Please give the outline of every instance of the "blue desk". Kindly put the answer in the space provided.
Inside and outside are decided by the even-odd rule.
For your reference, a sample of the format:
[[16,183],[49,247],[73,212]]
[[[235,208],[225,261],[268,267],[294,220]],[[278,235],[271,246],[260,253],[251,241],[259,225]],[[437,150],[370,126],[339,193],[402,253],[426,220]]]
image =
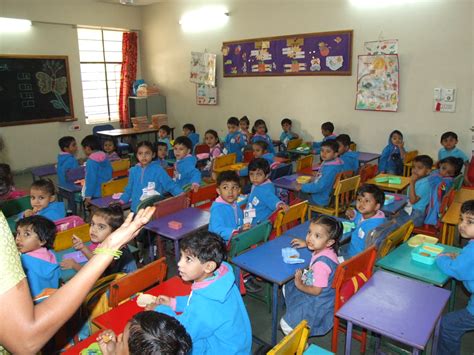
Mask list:
[[395,200],[387,205],[385,205],[380,209],[388,216],[394,214],[401,210],[407,203],[408,202],[408,198],[405,194],[387,193],[386,191],[385,195],[390,195],[395,196]]

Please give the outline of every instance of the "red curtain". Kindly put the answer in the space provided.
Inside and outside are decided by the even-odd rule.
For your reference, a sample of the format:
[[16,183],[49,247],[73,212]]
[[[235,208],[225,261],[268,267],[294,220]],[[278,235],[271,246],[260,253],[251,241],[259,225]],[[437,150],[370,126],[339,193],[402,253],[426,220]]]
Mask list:
[[137,65],[137,32],[123,32],[122,47],[122,61],[121,76],[119,98],[119,112],[120,128],[129,128],[130,124],[129,115],[128,98],[132,90],[133,83],[136,79]]

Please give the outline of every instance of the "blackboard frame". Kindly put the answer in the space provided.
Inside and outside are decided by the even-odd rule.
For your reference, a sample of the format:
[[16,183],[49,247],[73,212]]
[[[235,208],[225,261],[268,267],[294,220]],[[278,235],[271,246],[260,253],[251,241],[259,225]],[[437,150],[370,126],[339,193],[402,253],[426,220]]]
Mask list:
[[62,122],[77,121],[77,119],[74,115],[74,109],[72,97],[72,91],[70,77],[69,67],[68,56],[52,55],[30,55],[8,54],[0,54],[0,59],[23,59],[56,60],[62,61],[65,69],[67,86],[67,92],[69,100],[70,113],[63,116],[43,118],[41,119],[23,120],[4,122],[0,121],[0,127],[21,125],[43,123]]

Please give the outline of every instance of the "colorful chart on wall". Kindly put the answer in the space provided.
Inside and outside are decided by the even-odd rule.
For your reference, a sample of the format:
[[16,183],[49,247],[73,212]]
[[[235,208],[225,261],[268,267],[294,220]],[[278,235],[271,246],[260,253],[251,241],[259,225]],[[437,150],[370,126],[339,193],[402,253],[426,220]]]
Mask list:
[[398,54],[398,40],[396,39],[391,39],[389,40],[383,40],[364,42],[364,46],[368,55],[394,54]]
[[215,86],[216,59],[216,54],[208,53],[195,52],[191,52],[190,75],[190,81],[197,84],[201,84],[211,86]]
[[379,55],[375,56],[367,55],[360,55],[358,59],[357,84],[356,107],[357,110],[364,110],[383,111],[396,112],[398,109],[399,95],[399,66],[398,55]]
[[201,84],[196,84],[196,103],[199,105],[217,105],[217,87],[214,87]]
[[242,40],[223,43],[222,50],[224,66],[224,77],[267,76],[319,75],[351,75],[352,40],[353,30],[348,30],[341,31],[301,34]]

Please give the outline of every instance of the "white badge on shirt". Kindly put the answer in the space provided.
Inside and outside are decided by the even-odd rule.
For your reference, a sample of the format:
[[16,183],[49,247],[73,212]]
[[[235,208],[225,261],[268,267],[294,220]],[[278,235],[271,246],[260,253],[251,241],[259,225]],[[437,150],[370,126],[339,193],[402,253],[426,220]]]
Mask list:
[[230,141],[231,144],[234,144],[236,141],[233,137]]
[[254,197],[251,202],[251,205],[256,206],[259,204],[259,199],[256,197],[258,196],[254,196]]
[[361,228],[359,228],[358,233],[358,237],[362,239],[365,237],[365,233],[363,229]]

